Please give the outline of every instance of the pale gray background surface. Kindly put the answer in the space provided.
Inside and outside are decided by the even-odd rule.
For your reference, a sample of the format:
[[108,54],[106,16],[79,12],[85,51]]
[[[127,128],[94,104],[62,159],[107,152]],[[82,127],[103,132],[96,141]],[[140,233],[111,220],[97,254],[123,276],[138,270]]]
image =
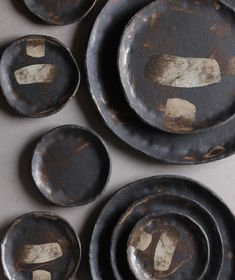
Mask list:
[[[0,101],[0,229],[1,237],[11,221],[20,215],[36,210],[52,211],[68,219],[80,235],[83,248],[83,261],[75,280],[91,279],[88,273],[88,264],[87,251],[91,231],[102,202],[113,192],[129,182],[145,177],[162,174],[176,174],[191,177],[207,185],[220,196],[235,213],[235,174],[234,170],[235,164],[235,156],[217,162],[194,166],[182,166],[164,165],[148,159],[140,153],[134,151],[114,136],[102,122],[86,88],[86,83],[83,75],[82,85],[76,97],[60,112],[50,117],[39,119],[24,118],[16,114],[8,105],[1,94]],[[106,143],[112,159],[112,176],[106,192],[101,199],[96,202],[80,208],[66,209],[55,207],[48,204],[36,189],[32,181],[30,173],[30,160],[35,141],[41,134],[56,126],[71,123],[82,125],[93,129],[102,136]],[[30,34],[44,34],[56,37],[70,47],[79,61],[79,66],[83,66],[84,49],[94,13],[98,11],[98,6],[90,17],[85,19],[80,25],[76,24],[64,27],[57,27],[45,25],[39,20],[30,14],[24,7],[21,0],[0,0],[0,46],[2,50],[6,44],[19,37]],[[6,279],[0,271],[0,279]]]

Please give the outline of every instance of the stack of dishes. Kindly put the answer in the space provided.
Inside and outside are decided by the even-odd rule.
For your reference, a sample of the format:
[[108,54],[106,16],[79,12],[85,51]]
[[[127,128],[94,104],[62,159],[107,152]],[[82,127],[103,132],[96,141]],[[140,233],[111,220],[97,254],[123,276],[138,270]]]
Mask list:
[[88,46],[86,61],[87,75],[91,93],[97,107],[108,127],[120,138],[131,146],[158,160],[170,163],[185,164],[193,164],[213,161],[233,154],[235,150],[235,120],[234,115],[235,93],[235,43],[234,12],[224,5],[212,0],[160,0],[156,1],[148,0],[124,1],[109,0],[98,17],[93,28]]
[[103,209],[96,223],[92,236],[90,250],[90,265],[93,279],[139,279],[143,280],[156,279],[234,279],[235,275],[234,256],[235,242],[233,237],[235,233],[235,219],[231,212],[223,202],[211,191],[197,182],[191,180],[184,177],[168,176],[159,176],[144,179],[132,183],[119,190],[110,200]]

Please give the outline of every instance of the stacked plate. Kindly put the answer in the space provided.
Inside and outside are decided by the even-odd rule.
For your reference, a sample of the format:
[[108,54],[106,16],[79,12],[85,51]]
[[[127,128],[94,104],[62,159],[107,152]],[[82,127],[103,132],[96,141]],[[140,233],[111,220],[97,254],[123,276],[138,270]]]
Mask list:
[[96,20],[91,35],[88,47],[86,61],[87,73],[91,94],[104,120],[111,130],[120,138],[133,147],[156,159],[169,163],[192,164],[212,161],[231,155],[235,150],[235,120],[234,115],[235,93],[235,27],[233,10],[224,5],[212,0],[160,0],[156,1],[148,0],[124,1],[109,0]]
[[197,182],[183,177],[169,176],[157,176],[134,182],[120,189],[110,200],[103,209],[96,223],[92,236],[90,251],[90,265],[93,279],[129,279],[139,279],[143,280],[152,279],[235,279],[235,242],[233,237],[235,233],[235,218],[225,204],[211,191]]

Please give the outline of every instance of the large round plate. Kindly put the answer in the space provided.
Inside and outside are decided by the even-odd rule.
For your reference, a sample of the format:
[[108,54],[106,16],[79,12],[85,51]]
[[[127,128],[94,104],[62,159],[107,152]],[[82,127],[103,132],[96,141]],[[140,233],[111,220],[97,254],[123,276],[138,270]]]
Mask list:
[[[198,224],[203,228],[209,240],[209,249],[211,257],[209,261],[208,266],[203,279],[217,279],[218,275],[219,275],[223,259],[223,246],[219,230],[214,219],[213,219],[208,211],[198,203],[185,197],[177,195],[170,195],[161,192],[136,201],[126,210],[120,218],[113,232],[110,251],[111,255],[111,263],[116,279],[120,280],[127,279],[135,279],[127,265],[126,250],[126,246],[130,232],[137,222],[146,215],[153,213],[157,215],[165,214],[169,212],[176,213],[189,216]],[[173,269],[172,276],[174,275],[175,279],[182,279],[182,272],[186,280],[189,279],[190,275],[197,275],[196,280],[201,276],[196,274],[200,272],[198,271],[191,272],[196,263],[197,257],[195,255],[193,260],[194,266],[189,262],[186,266],[182,266],[177,273],[177,269]],[[200,270],[200,265],[197,269]]]
[[[140,9],[151,2],[151,0],[138,0],[132,1],[118,0],[109,0],[101,12],[96,21],[91,34],[86,57],[86,66],[89,85],[92,96],[104,121],[113,132],[120,138],[134,148],[141,151],[151,157],[168,163],[191,164],[207,162],[223,158],[232,154],[235,150],[235,118],[216,128],[199,134],[177,135],[172,135],[153,128],[142,122],[130,108],[125,100],[119,78],[117,67],[117,56],[120,39],[125,26],[133,15]],[[228,9],[221,8],[220,12],[225,13],[228,18],[234,21],[234,13]]]
[[156,1],[148,5],[134,16],[125,29],[120,46],[118,60],[120,76],[127,100],[131,107],[141,118],[152,126],[168,132],[177,133],[190,133],[210,128],[226,121],[234,115],[235,111],[234,103],[235,75],[234,59],[235,47],[235,25],[230,16],[221,10],[210,0],[201,0],[197,1],[187,0],[167,0],[163,1]]
[[111,280],[115,279],[109,264],[111,237],[113,230],[123,212],[133,203],[137,200],[158,192],[163,192],[178,195],[182,195],[197,202],[206,208],[213,216],[216,221],[219,228],[224,246],[224,258],[222,268],[221,267],[220,279],[231,280],[235,278],[235,242],[234,238],[235,234],[235,219],[232,213],[219,197],[217,196],[204,186],[195,181],[183,177],[169,176],[158,176],[144,179],[131,183],[119,190],[110,200],[105,206],[101,212],[93,231],[90,248],[90,264],[93,280]]
[[57,112],[63,108],[66,104],[77,92],[80,82],[80,74],[78,66],[70,50],[55,38],[41,35],[30,35],[25,37],[18,39],[5,49],[1,58],[0,71],[1,86],[3,93],[11,107],[24,116],[33,117],[44,117]]
[[89,13],[94,6],[97,0],[75,0],[71,1],[65,0],[43,0],[39,1],[35,0],[24,0],[25,4],[30,11],[44,21],[50,24],[57,25],[65,25],[70,24],[82,18]]
[[16,219],[7,232],[1,244],[1,255],[5,276],[10,280],[56,279],[67,280],[75,275],[81,259],[81,245],[76,233],[68,223],[67,221],[54,214],[46,212],[32,212]]

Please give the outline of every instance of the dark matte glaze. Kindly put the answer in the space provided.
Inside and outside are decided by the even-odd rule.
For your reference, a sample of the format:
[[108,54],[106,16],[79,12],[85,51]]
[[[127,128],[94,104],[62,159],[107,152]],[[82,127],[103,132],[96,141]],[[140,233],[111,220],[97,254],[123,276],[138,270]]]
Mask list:
[[159,192],[186,196],[187,198],[195,201],[203,206],[212,214],[218,225],[219,230],[221,233],[222,239],[224,246],[224,256],[223,263],[219,280],[233,280],[235,277],[235,242],[234,238],[235,234],[235,219],[232,213],[218,196],[204,186],[197,182],[184,177],[170,176],[158,176],[144,179],[131,183],[124,187],[114,194],[114,195],[102,210],[94,228],[91,241],[90,250],[90,264],[93,280],[111,280],[115,279],[110,266],[109,265],[111,238],[112,233],[114,228],[124,211],[133,203],[137,200],[142,199],[149,195],[159,193]]
[[209,241],[206,234],[201,226],[188,216],[175,213],[168,213],[161,215],[151,214],[146,216],[135,225],[128,239],[127,246],[127,255],[130,268],[137,279],[141,280],[145,279],[148,280],[161,278],[168,279],[174,278],[175,279],[190,279],[193,274],[195,279],[203,279],[205,274],[210,257],[209,252]]
[[[217,160],[228,156],[234,153],[235,149],[235,120],[234,118],[225,124],[209,131],[197,134],[177,135],[166,133],[148,126],[137,117],[129,107],[123,95],[116,64],[119,43],[125,26],[133,15],[140,9],[151,2],[151,0],[137,0],[133,1],[115,0],[110,0],[105,6],[98,17],[96,21],[91,35],[86,58],[86,65],[89,84],[91,93],[94,100],[103,119],[110,129],[121,139],[137,150],[141,151],[149,156],[164,162],[182,164],[191,164],[202,163]],[[226,12],[228,17],[234,20],[234,14],[227,9]]]
[[75,125],[66,125],[54,129],[43,136],[37,145],[32,160],[32,174],[36,185],[43,195],[49,200],[55,204],[62,206],[72,207],[87,204],[99,197],[104,190],[109,179],[111,165],[108,153],[102,141],[97,135],[90,131]]
[[[12,43],[4,52],[1,60],[0,73],[2,91],[10,105],[18,112],[23,115],[31,117],[42,117],[50,115],[62,109],[65,105],[76,93],[78,89],[80,81],[80,73],[76,62],[70,50],[66,48],[63,44],[54,38],[40,35],[31,35],[19,39]],[[53,65],[55,69],[49,78],[52,79],[50,83],[46,82],[26,84],[19,84],[14,73],[20,69],[33,65],[41,65]],[[29,43],[27,42],[33,42],[35,45],[44,43],[45,49],[45,53],[40,57],[33,57],[28,55],[27,50]],[[30,75],[28,74],[23,77],[29,79]],[[38,77],[40,72],[37,72]]]
[[79,20],[85,16],[91,11],[95,4],[97,0],[43,0],[39,1],[35,0],[24,0],[25,4],[32,13],[33,13],[44,21],[50,24],[57,25],[65,25],[73,23]]
[[[141,118],[154,127],[173,133],[189,133],[214,126],[229,119],[235,113],[235,78],[234,54],[235,50],[235,21],[230,12],[222,9],[211,0],[194,1],[190,0],[169,0],[165,1],[155,1],[136,14],[127,27],[122,38],[119,55],[119,72],[128,102]],[[184,80],[183,87],[159,84],[164,71],[169,71],[169,56],[188,58],[201,59],[210,59],[210,66],[206,68],[204,64],[196,76],[202,80],[195,84],[209,81],[213,83],[205,86],[194,86],[190,88],[191,80]],[[178,98],[183,101],[189,102],[189,112],[183,112],[180,118],[179,114],[182,104],[178,104],[177,114],[168,121],[167,112],[167,102],[173,98]],[[186,74],[176,72],[178,79]],[[221,78],[214,79],[217,73],[221,74]],[[193,113],[192,119],[188,118],[188,113]],[[187,65],[187,74],[192,66]],[[170,84],[176,83],[175,78]],[[216,66],[212,71],[212,65]],[[175,71],[181,67],[176,67]],[[172,72],[174,67],[170,67]]]
[[[2,256],[2,263],[6,277],[10,280],[32,280],[32,273],[36,270],[44,270],[50,272],[52,276],[52,279],[68,280],[75,274],[79,265],[81,258],[81,247],[80,242],[76,234],[68,222],[52,213],[42,212],[33,212],[18,218],[15,221],[8,230],[1,244]],[[38,245],[50,243],[54,243],[55,242],[59,243],[63,253],[61,257],[49,262],[38,264],[23,264],[23,258],[22,251],[25,245]]]
[[[221,269],[223,260],[223,245],[221,239],[220,231],[217,226],[216,222],[207,210],[203,206],[196,202],[187,198],[188,197],[186,191],[184,194],[185,197],[169,194],[163,190],[151,196],[148,196],[142,199],[138,200],[125,211],[118,221],[112,235],[110,252],[111,258],[111,263],[116,279],[120,280],[123,279],[134,279],[130,270],[127,264],[126,251],[126,245],[128,241],[128,237],[136,223],[146,215],[154,213],[157,215],[165,214],[171,212],[189,216],[204,229],[210,243],[209,249],[209,253],[211,257],[203,278],[200,278],[202,270],[203,269],[196,255],[194,260],[192,258],[192,263],[188,262],[186,266],[182,266],[174,275],[174,279],[190,279],[190,275],[196,275],[195,279],[202,279],[208,280],[213,279],[217,279]],[[203,259],[201,255],[199,259]],[[203,267],[205,268],[204,264],[202,263]]]
[[229,8],[233,10],[234,12],[235,10],[235,4],[234,0],[219,0],[219,1]]

